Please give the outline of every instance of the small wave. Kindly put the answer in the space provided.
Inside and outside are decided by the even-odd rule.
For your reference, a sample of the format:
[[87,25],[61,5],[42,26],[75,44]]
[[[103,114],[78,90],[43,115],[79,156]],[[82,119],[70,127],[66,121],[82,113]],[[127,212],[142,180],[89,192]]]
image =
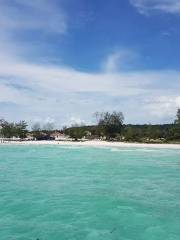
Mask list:
[[153,152],[158,151],[154,149],[140,148],[138,149],[136,149],[136,151],[145,152]]
[[79,149],[86,148],[84,146],[59,146],[63,149]]
[[115,148],[113,148],[109,149],[113,152],[154,152],[157,150],[154,149],[140,148],[129,149]]
[[115,148],[113,148],[109,149],[113,152],[132,152],[136,150],[131,149],[127,149]]

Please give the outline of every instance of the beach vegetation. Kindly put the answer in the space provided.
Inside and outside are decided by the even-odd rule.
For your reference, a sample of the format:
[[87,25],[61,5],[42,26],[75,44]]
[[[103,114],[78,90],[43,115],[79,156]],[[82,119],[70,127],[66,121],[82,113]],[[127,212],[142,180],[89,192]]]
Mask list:
[[9,122],[3,119],[1,119],[0,122],[0,129],[1,137],[6,138],[12,138],[14,137],[22,139],[26,137],[27,131],[28,133],[27,126],[28,126],[26,122],[24,121],[20,121],[16,123],[14,122]]
[[34,123],[31,128],[31,131],[27,129],[27,124],[25,121],[13,122],[9,122],[3,119],[0,120],[0,138],[12,138],[14,137],[22,139],[30,137],[31,139],[38,140],[52,140],[59,137],[65,139],[71,139],[77,141],[82,139],[85,140],[101,140],[118,141],[131,142],[154,143],[180,143],[180,109],[178,109],[175,121],[171,124],[158,124],[154,125],[150,124],[143,124],[139,125],[129,124],[124,124],[124,117],[122,112],[96,112],[94,115],[96,119],[96,124],[88,126],[86,125],[73,125],[70,127],[63,127],[63,129],[59,130],[58,129],[54,130],[54,125],[50,123],[43,125],[38,122]]
[[115,111],[111,113],[107,112],[96,112],[95,114],[97,122],[97,124],[100,130],[106,138],[108,140],[114,139],[115,138],[122,133],[124,117],[122,112],[117,112]]
[[175,124],[180,124],[180,107],[177,111],[176,120],[175,119]]

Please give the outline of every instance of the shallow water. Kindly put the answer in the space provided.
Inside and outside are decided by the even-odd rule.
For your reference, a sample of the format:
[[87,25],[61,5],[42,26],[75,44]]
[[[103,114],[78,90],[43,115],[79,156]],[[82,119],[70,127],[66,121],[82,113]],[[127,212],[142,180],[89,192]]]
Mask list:
[[176,240],[180,240],[180,150],[133,148],[99,148],[60,146],[12,146],[0,146],[0,240],[53,240]]

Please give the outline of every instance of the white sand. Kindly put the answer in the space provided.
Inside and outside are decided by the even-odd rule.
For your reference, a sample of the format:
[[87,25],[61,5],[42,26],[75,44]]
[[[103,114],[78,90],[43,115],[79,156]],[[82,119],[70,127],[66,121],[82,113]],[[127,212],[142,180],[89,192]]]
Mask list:
[[32,145],[30,144],[39,145],[57,145],[82,146],[104,147],[135,147],[150,148],[173,149],[180,149],[180,144],[153,144],[137,143],[133,143],[115,142],[111,142],[103,141],[94,140],[90,141],[79,142],[65,141],[26,141],[18,142],[12,141],[10,142],[0,143],[2,145],[12,144],[15,145]]

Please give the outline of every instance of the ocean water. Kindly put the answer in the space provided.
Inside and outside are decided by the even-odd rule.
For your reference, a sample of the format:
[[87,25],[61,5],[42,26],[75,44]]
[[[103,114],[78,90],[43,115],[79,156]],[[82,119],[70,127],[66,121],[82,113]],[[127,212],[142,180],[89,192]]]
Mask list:
[[180,150],[135,148],[99,148],[60,146],[7,146],[0,146],[0,240],[113,240],[180,240]]

